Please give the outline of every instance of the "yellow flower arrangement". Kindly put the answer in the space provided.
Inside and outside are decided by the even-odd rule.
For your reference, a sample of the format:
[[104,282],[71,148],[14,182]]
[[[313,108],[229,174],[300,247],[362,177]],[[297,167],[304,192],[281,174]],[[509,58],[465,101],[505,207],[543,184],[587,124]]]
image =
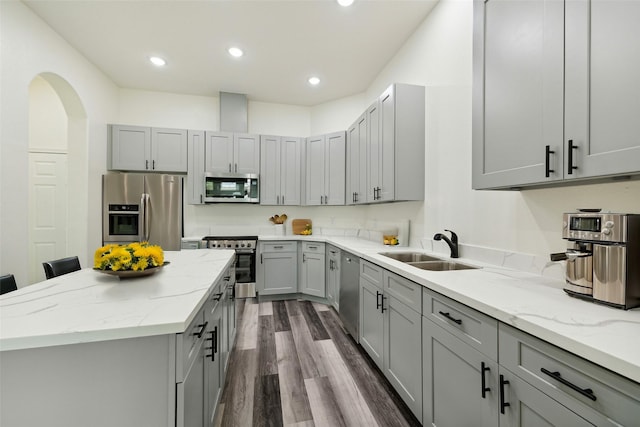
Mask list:
[[126,245],[108,244],[96,250],[94,257],[94,268],[104,270],[110,270],[117,271],[128,270],[141,271],[147,268],[161,266],[164,262],[164,255],[161,246],[151,245],[147,242],[137,242]]

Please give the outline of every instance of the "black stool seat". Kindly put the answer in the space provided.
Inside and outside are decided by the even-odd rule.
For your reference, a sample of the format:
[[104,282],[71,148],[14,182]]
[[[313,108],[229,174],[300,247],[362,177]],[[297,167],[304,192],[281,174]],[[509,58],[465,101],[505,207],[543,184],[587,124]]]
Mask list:
[[13,291],[17,290],[17,286],[14,275],[13,274],[10,274],[6,275],[0,276],[0,295],[3,294]]
[[46,279],[49,279],[63,275],[71,272],[80,270],[81,268],[78,257],[77,256],[69,257],[57,260],[46,262],[43,263]]

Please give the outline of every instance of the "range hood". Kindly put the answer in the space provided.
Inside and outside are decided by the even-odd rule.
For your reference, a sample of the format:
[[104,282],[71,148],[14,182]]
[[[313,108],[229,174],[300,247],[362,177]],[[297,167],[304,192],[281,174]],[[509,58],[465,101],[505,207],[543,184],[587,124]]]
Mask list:
[[219,92],[220,106],[220,131],[227,132],[248,133],[248,105],[246,95],[242,94],[223,92]]

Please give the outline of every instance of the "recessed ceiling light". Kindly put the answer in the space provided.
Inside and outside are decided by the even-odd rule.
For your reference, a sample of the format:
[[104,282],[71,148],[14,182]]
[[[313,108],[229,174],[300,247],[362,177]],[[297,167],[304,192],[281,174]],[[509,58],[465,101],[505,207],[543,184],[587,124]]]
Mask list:
[[231,47],[228,49],[228,53],[232,56],[235,57],[239,57],[243,56],[243,52],[240,48],[236,47]]
[[320,83],[320,79],[317,77],[313,76],[308,79],[309,84],[313,86],[315,86],[319,84]]
[[337,1],[340,6],[347,7],[353,4],[354,0],[337,0]]
[[150,62],[151,62],[156,66],[161,67],[166,65],[166,60],[160,57],[154,56],[153,56],[149,58]]

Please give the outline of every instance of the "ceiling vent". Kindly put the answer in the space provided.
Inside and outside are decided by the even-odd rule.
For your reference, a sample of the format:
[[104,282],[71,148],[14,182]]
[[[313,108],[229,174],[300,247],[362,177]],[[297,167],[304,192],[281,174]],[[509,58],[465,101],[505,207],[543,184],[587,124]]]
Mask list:
[[234,93],[221,92],[219,93],[220,105],[220,131],[228,132],[248,133],[248,105],[246,95]]

